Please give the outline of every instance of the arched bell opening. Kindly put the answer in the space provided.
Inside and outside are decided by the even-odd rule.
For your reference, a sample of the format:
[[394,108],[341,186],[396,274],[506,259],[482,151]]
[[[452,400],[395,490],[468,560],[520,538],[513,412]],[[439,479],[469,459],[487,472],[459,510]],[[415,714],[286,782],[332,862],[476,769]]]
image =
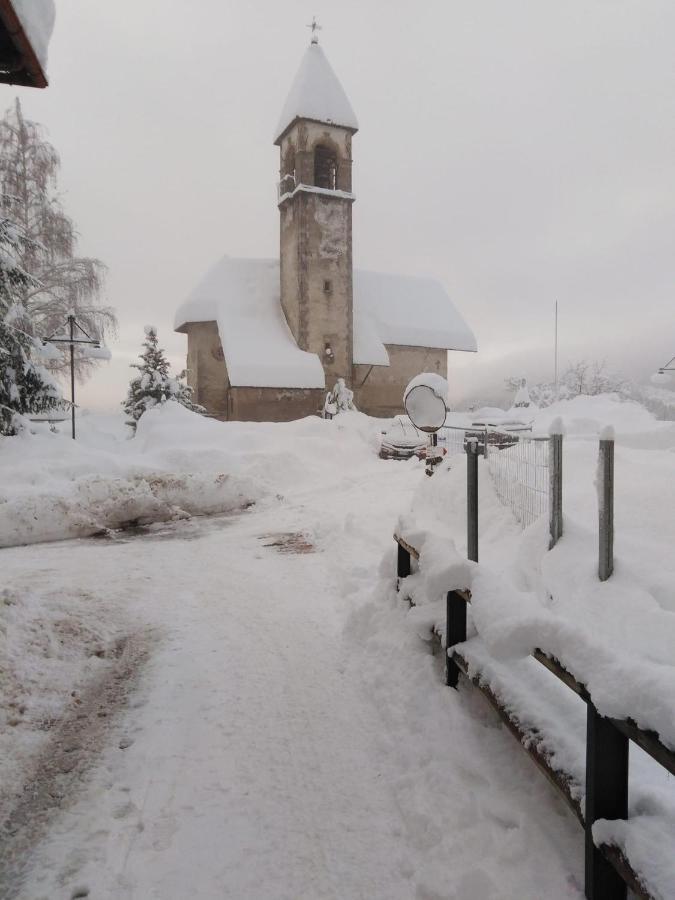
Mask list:
[[318,144],[314,150],[314,186],[330,190],[335,190],[337,186],[337,157],[335,151],[331,148],[323,144]]

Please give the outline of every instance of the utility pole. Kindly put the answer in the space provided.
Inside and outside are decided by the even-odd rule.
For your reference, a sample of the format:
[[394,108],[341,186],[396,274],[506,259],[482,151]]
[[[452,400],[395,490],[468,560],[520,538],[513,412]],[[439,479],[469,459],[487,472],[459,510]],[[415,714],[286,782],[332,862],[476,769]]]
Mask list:
[[[88,345],[101,350],[100,340],[92,338],[78,322],[73,314],[69,314],[66,320],[68,335],[58,336],[58,331],[48,338],[43,338],[43,344],[64,344],[69,346],[70,366],[71,398],[72,439],[75,440],[76,436],[75,411],[75,366],[74,351],[76,345]],[[84,338],[75,338],[76,331],[82,334]]]
[[555,399],[558,400],[558,302],[556,299],[555,304],[554,340],[554,375],[555,395]]

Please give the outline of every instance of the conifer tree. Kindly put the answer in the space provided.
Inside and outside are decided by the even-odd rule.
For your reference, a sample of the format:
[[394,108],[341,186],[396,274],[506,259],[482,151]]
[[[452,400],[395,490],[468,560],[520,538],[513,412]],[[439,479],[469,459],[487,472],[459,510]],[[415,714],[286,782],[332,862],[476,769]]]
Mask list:
[[146,325],[145,332],[144,350],[140,355],[141,363],[133,363],[132,367],[139,369],[139,374],[131,380],[126,400],[121,404],[128,417],[127,423],[135,430],[138,421],[147,410],[171,400],[175,401],[195,412],[204,412],[204,408],[192,402],[192,389],[184,381],[185,371],[181,372],[177,378],[170,376],[170,365],[158,343],[156,327]]
[[[58,192],[59,154],[45,138],[43,129],[39,124],[24,118],[19,98],[0,121],[0,201],[4,214],[19,224],[29,241],[18,249],[18,260],[22,268],[36,279],[22,287],[22,298],[28,316],[27,329],[38,338],[53,333],[70,312],[75,314],[86,330],[102,339],[117,327],[114,312],[99,301],[106,267],[97,259],[77,256],[75,225],[64,210]],[[81,355],[76,361],[76,370],[79,376],[86,375],[96,363],[90,358]],[[69,364],[64,355],[49,363],[49,369],[64,369]]]
[[15,224],[6,218],[0,218],[0,435],[14,435],[21,427],[21,416],[45,412],[57,406],[61,400],[59,390],[45,369],[32,358],[39,354],[39,343],[26,331],[26,311],[21,299],[25,289],[35,284],[35,280],[21,268],[17,261],[17,257],[29,242]]

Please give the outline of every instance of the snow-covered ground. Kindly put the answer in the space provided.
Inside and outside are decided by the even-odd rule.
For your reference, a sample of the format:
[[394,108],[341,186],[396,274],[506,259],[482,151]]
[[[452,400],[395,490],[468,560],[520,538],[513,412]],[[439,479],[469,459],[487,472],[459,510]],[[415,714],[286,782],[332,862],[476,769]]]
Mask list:
[[[9,898],[236,898],[240,900],[322,900],[582,898],[583,836],[571,814],[471,688],[453,692],[442,685],[442,660],[429,652],[433,607],[410,610],[393,589],[392,531],[400,514],[412,515],[437,537],[454,538],[461,556],[465,525],[462,458],[426,479],[422,463],[382,461],[376,455],[378,424],[357,413],[281,425],[217,423],[169,406],[148,414],[131,442],[115,420],[82,419],[82,441],[48,433],[2,441],[0,636],[8,650],[0,657],[3,721],[0,728],[0,819],[27,798],[22,786],[48,754],[60,761],[72,754],[89,762],[47,775],[61,800],[55,813],[11,823],[0,862],[0,894]],[[675,431],[638,408],[605,399],[566,408],[566,535],[548,557],[540,527],[522,532],[481,471],[481,568],[473,576],[475,614],[484,616],[487,639],[472,650],[497,650],[497,666],[524,666],[534,621],[565,616],[564,603],[586,616],[596,639],[634,666],[648,665],[666,682],[672,672],[675,566],[672,561]],[[609,417],[617,429],[617,572],[603,593],[593,581],[594,434]],[[85,723],[91,685],[104,684],[133,640],[141,647],[131,687],[98,743],[77,732],[77,716]],[[661,828],[671,815],[668,782],[641,765],[640,791],[630,793],[633,810]],[[564,717],[550,716],[566,765],[577,765],[579,711],[572,707]],[[492,621],[506,622],[489,589],[501,577],[516,607],[506,635],[489,633]],[[158,522],[141,533],[105,531],[135,520]],[[60,720],[74,719],[65,746],[52,746]],[[554,586],[549,603],[533,610],[543,583]],[[553,688],[539,701],[544,712],[558,702]],[[77,540],[11,546],[61,535]],[[640,712],[662,714],[643,697]],[[443,590],[429,574],[425,591]]]

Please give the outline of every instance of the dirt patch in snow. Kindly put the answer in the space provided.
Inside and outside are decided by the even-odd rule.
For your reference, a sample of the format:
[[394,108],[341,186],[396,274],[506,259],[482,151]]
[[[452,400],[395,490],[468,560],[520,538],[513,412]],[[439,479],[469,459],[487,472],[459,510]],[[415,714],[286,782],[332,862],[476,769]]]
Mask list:
[[287,533],[273,533],[262,535],[259,540],[268,542],[263,544],[264,547],[274,547],[279,553],[294,554],[304,554],[316,552],[316,547],[309,541],[306,535],[300,532],[289,532]]
[[[32,775],[15,804],[0,826],[0,898],[8,900],[19,896],[23,874],[30,863],[30,850],[43,835],[55,815],[73,801],[85,774],[95,761],[99,752],[109,740],[117,719],[137,681],[141,670],[149,655],[151,642],[150,632],[122,637],[115,642],[112,665],[77,696],[65,714],[50,726],[50,736],[34,764]],[[117,743],[121,752],[132,742],[122,735]]]

